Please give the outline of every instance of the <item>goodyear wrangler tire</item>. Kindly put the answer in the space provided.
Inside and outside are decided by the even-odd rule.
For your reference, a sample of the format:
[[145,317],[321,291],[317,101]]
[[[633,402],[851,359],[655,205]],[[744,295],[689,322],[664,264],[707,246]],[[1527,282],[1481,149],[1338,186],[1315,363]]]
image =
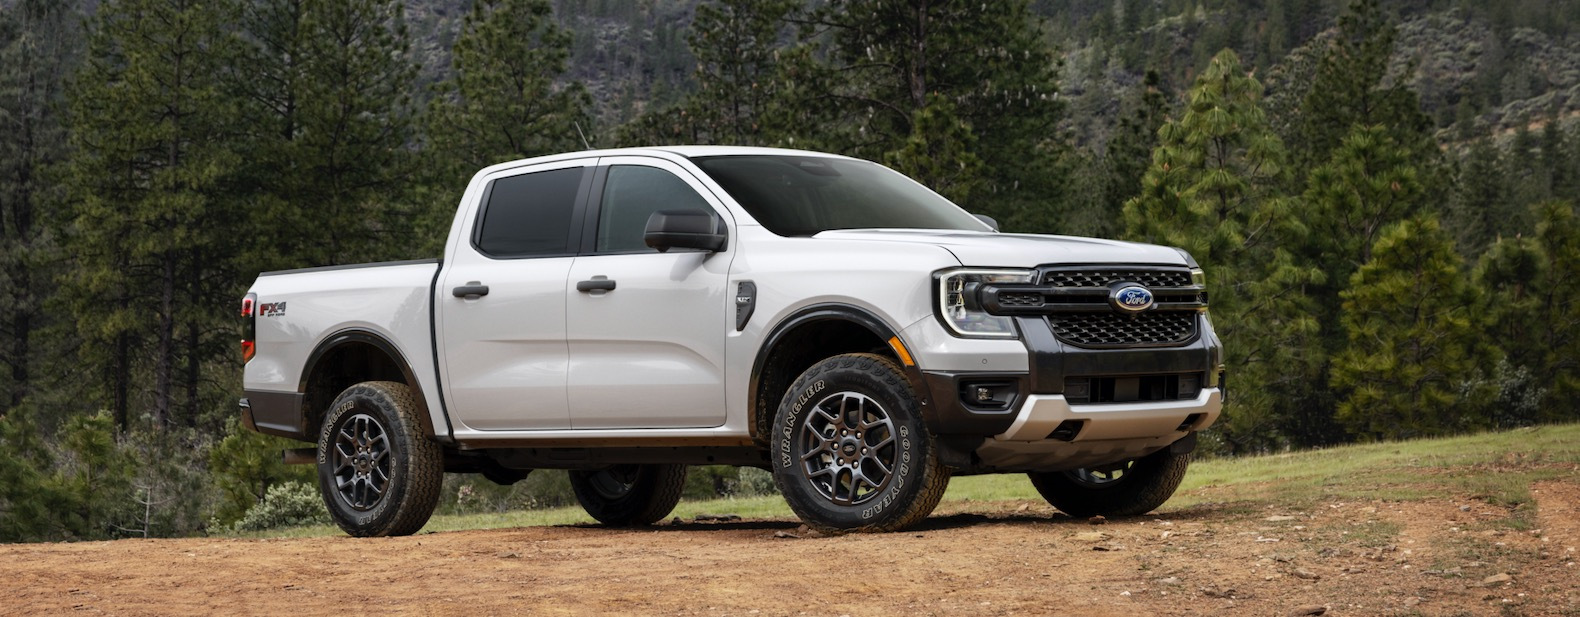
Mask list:
[[678,503],[685,484],[687,466],[678,464],[625,464],[597,470],[574,470],[569,472],[570,482],[577,501],[593,518],[604,524],[612,526],[649,525],[667,516]]
[[848,354],[830,357],[801,374],[782,399],[775,418],[770,452],[775,482],[794,512],[811,527],[833,532],[875,532],[899,530],[923,519],[937,506],[948,484],[948,469],[939,463],[935,444],[923,423],[916,394],[898,366],[890,359],[871,354]]
[[1186,472],[1190,457],[1189,453],[1173,453],[1169,447],[1150,455],[1108,466],[1056,472],[1028,473],[1035,488],[1054,507],[1074,517],[1104,516],[1111,517],[1140,515],[1152,511],[1167,501],[1179,486]]
[[416,532],[428,521],[438,501],[443,473],[443,453],[439,445],[425,436],[412,392],[403,384],[391,382],[365,382],[349,387],[333,402],[323,422],[317,449],[317,465],[321,494],[335,523],[350,535],[359,537],[408,535]]

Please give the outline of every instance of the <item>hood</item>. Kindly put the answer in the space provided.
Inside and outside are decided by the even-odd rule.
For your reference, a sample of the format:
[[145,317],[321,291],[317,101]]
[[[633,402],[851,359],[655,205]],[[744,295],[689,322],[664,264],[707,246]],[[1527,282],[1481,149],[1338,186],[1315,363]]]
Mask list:
[[821,232],[814,238],[899,242],[937,245],[953,253],[965,267],[1030,267],[1049,264],[1109,264],[1189,265],[1181,252],[1173,248],[1155,245],[1079,237],[947,230],[902,230],[865,229],[861,230],[836,230]]

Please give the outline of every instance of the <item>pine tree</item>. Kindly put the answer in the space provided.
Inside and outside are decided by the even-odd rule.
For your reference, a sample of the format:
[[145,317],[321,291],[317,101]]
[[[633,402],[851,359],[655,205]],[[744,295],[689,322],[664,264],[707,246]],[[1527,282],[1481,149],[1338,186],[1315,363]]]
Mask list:
[[60,492],[62,501],[56,505],[55,513],[67,531],[82,539],[93,539],[109,536],[115,521],[121,519],[120,514],[130,506],[132,464],[117,446],[115,420],[108,414],[102,413],[73,416],[61,428],[59,440],[62,453],[53,481]]
[[234,239],[235,212],[218,204],[227,174],[240,163],[226,137],[237,123],[233,101],[224,95],[218,79],[236,48],[222,25],[231,8],[227,3],[186,0],[121,0],[102,4],[93,21],[86,65],[70,86],[70,140],[74,149],[67,165],[70,227],[61,247],[78,258],[64,283],[71,313],[85,342],[84,355],[104,372],[117,423],[125,427],[133,397],[146,402],[155,426],[198,420],[202,364],[225,345],[230,303],[217,304],[218,290],[234,277],[223,257]]
[[209,453],[208,467],[212,472],[221,496],[214,518],[222,524],[229,524],[242,518],[248,509],[262,502],[270,488],[287,481],[312,482],[308,467],[288,466],[282,463],[280,452],[290,447],[288,440],[245,429],[237,422],[231,422],[229,432]]
[[776,142],[785,128],[775,109],[782,97],[778,57],[788,26],[787,19],[798,12],[801,3],[791,0],[721,0],[699,4],[687,40],[696,62],[694,77],[697,90],[680,108],[696,127],[698,142],[734,145],[766,145]]
[[1458,246],[1466,254],[1477,255],[1498,238],[1514,235],[1515,229],[1509,224],[1510,218],[1505,216],[1513,197],[1505,172],[1508,165],[1500,148],[1490,139],[1481,139],[1472,144],[1457,162],[1458,172],[1449,212]]
[[1532,215],[1538,222],[1535,237],[1504,238],[1494,243],[1482,257],[1475,271],[1475,281],[1486,296],[1487,338],[1498,344],[1506,359],[1508,375],[1496,384],[1501,389],[1494,419],[1500,425],[1521,425],[1537,422],[1565,422],[1580,418],[1580,406],[1573,401],[1580,390],[1580,219],[1571,203],[1551,200],[1532,207]]
[[1422,166],[1435,159],[1437,150],[1431,136],[1432,120],[1421,111],[1417,95],[1399,79],[1390,80],[1388,70],[1397,37],[1397,29],[1376,0],[1353,0],[1339,21],[1338,31],[1320,61],[1303,99],[1296,134],[1299,140],[1292,145],[1298,170],[1313,169],[1327,161],[1355,125],[1382,125],[1393,140],[1412,153],[1416,166]]
[[468,177],[479,168],[500,162],[582,148],[584,131],[590,131],[589,96],[580,83],[559,84],[569,57],[571,35],[555,24],[548,0],[482,0],[474,5],[455,44],[452,77],[436,86],[429,112],[429,173],[424,191],[431,237],[438,237],[447,226]]
[[1339,281],[1347,280],[1352,272],[1371,260],[1373,247],[1387,226],[1414,216],[1425,208],[1423,185],[1410,151],[1393,140],[1387,127],[1356,125],[1335,151],[1327,163],[1312,172],[1305,196],[1308,218],[1311,222],[1314,258],[1326,263]]
[[1543,402],[1550,383],[1547,367],[1548,351],[1543,340],[1549,330],[1545,310],[1552,297],[1548,287],[1547,260],[1540,244],[1533,238],[1506,238],[1496,242],[1480,257],[1472,276],[1485,301],[1480,309],[1486,328],[1485,335],[1501,352],[1502,360],[1493,373],[1493,385],[1499,390],[1492,406],[1492,423],[1496,426],[1521,426],[1547,417]]
[[1536,236],[1546,259],[1545,280],[1540,290],[1544,297],[1544,314],[1537,318],[1548,324],[1539,348],[1546,353],[1545,370],[1541,375],[1550,386],[1545,408],[1549,416],[1559,421],[1575,421],[1580,415],[1580,356],[1580,215],[1573,202],[1554,201],[1536,205],[1534,212],[1537,221]]
[[1157,71],[1148,69],[1139,90],[1139,95],[1119,122],[1103,156],[1104,180],[1104,207],[1096,214],[1094,224],[1088,226],[1088,234],[1103,237],[1114,237],[1123,231],[1123,205],[1142,191],[1141,181],[1151,160],[1151,153],[1158,144],[1158,133],[1168,116],[1170,109],[1170,96],[1163,88],[1162,81]]
[[1284,247],[1298,244],[1304,231],[1294,211],[1295,203],[1279,194],[1286,177],[1282,144],[1269,128],[1259,105],[1261,86],[1243,70],[1234,52],[1225,49],[1215,57],[1190,90],[1188,106],[1180,119],[1166,122],[1159,132],[1160,144],[1144,177],[1142,192],[1123,207],[1128,239],[1184,247],[1206,270],[1213,304],[1212,317],[1221,338],[1229,342],[1228,368],[1237,387],[1221,433],[1235,452],[1277,446],[1275,406],[1321,362],[1312,336],[1315,330],[1304,288],[1323,279],[1320,269],[1301,267]]
[[58,184],[47,179],[48,168],[64,158],[66,138],[59,112],[67,72],[75,63],[81,36],[74,8],[63,0],[26,0],[0,12],[0,133],[8,136],[0,141],[0,417],[21,404],[33,389],[38,355],[37,337],[49,319],[43,305],[56,272],[48,266],[59,261],[50,234],[46,234],[46,208],[59,200]]
[[429,133],[434,149],[461,160],[455,161],[468,175],[478,168],[499,162],[581,148],[579,122],[587,130],[589,96],[579,83],[563,84],[556,83],[566,69],[570,46],[570,34],[555,24],[548,0],[484,0],[475,4],[454,47],[454,77],[437,86]]
[[418,69],[411,56],[402,3],[388,0],[258,0],[247,4],[240,20],[244,54],[230,69],[227,85],[242,100],[249,122],[237,126],[246,132],[242,148],[252,156],[235,188],[248,203],[250,242],[241,260],[249,269],[352,263],[406,255],[407,218],[401,210],[415,163],[409,151],[415,136],[412,94]]
[[1580,201],[1580,160],[1577,160],[1573,139],[1564,132],[1562,118],[1555,114],[1547,120],[1543,128],[1540,143],[1542,165],[1548,174],[1549,186],[1549,194],[1556,200]]
[[954,106],[941,97],[934,97],[926,107],[916,113],[913,133],[899,150],[891,152],[884,158],[887,165],[907,175],[957,203],[969,203],[969,198],[981,183],[982,163],[973,151],[976,139],[969,126],[956,116]]
[[14,413],[0,418],[0,542],[36,541],[53,537],[60,531],[52,511],[60,505],[61,497],[47,474],[50,464],[46,449],[40,440],[36,425],[22,413]]
[[1006,228],[1031,230],[1016,221],[1040,219],[1059,200],[1064,180],[1053,163],[1062,152],[1053,139],[1063,106],[1056,96],[1056,59],[1044,41],[1026,0],[994,3],[914,2],[907,0],[836,0],[823,5],[803,20],[801,39],[810,44],[827,44],[817,58],[815,87],[788,91],[801,108],[819,110],[822,121],[798,127],[801,132],[818,134],[796,136],[798,142],[811,140],[846,154],[876,160],[901,149],[916,131],[915,123],[933,95],[943,98],[955,106],[955,115],[975,133],[984,170],[982,187],[967,206],[1006,221]]
[[1337,408],[1336,418],[1354,434],[1365,439],[1394,439],[1459,432],[1489,425],[1486,404],[1493,394],[1480,371],[1491,363],[1481,342],[1485,332],[1477,321],[1477,290],[1469,285],[1451,240],[1434,218],[1417,218],[1390,225],[1376,244],[1372,258],[1351,277],[1349,288],[1342,293],[1348,346],[1333,360],[1332,383],[1343,397]]
[[1187,108],[1180,119],[1167,121],[1159,131],[1160,145],[1153,151],[1153,160],[1142,181],[1142,193],[1124,206],[1124,218],[1129,238],[1187,248],[1201,263],[1226,266],[1237,262],[1250,246],[1263,245],[1271,203],[1279,201],[1277,189],[1285,173],[1282,143],[1268,128],[1259,104],[1260,85],[1245,73],[1233,51],[1225,50],[1216,56],[1192,87]]

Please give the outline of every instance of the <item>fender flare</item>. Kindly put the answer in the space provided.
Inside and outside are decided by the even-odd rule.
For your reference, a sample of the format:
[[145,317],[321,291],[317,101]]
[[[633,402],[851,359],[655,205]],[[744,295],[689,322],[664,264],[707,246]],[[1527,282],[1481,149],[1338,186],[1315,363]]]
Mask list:
[[[308,356],[299,380],[297,391],[305,397],[308,393],[308,382],[315,373],[321,360],[335,350],[345,345],[354,343],[367,344],[382,352],[394,362],[408,387],[414,392],[418,412],[423,416],[422,426],[426,435],[430,437],[436,437],[433,426],[433,418],[422,386],[405,355],[391,342],[383,336],[369,329],[358,327],[353,327],[339,330],[324,338]],[[446,414],[445,421],[448,426],[449,420]]]
[[[788,333],[804,325],[825,321],[844,321],[861,326],[885,343],[896,338],[904,348],[909,349],[898,329],[892,327],[883,319],[867,309],[847,303],[827,302],[810,305],[797,310],[770,327],[755,356],[748,384],[748,401],[750,412],[750,428],[755,437],[757,416],[763,411],[758,408],[757,401],[763,369],[771,353],[783,340]],[[920,369],[914,362],[909,365],[900,362],[900,367],[912,386],[925,418],[931,407],[931,399]]]

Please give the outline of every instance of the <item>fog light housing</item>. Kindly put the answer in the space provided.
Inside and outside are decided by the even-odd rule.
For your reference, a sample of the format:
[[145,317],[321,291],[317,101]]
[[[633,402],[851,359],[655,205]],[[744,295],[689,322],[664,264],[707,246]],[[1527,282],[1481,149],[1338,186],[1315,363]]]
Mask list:
[[1009,408],[1016,398],[1018,390],[1014,382],[998,381],[987,382],[970,381],[961,383],[959,391],[961,402],[968,407],[982,409],[1001,410]]

